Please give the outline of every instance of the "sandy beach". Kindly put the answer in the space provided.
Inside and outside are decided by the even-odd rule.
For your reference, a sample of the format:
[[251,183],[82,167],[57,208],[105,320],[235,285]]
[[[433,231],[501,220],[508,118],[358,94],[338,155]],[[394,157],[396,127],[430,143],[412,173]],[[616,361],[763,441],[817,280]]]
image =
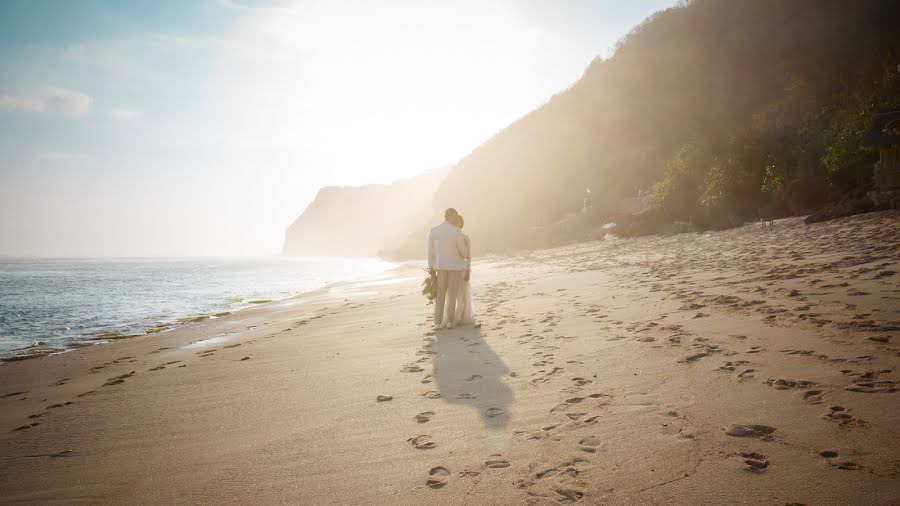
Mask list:
[[472,283],[479,325],[431,332],[429,309],[418,290],[423,273],[411,264],[369,282],[343,284],[162,333],[0,366],[0,502],[350,504],[900,504],[900,285],[900,213],[891,210],[805,226],[800,218],[780,220],[769,231],[756,224],[722,232],[592,242],[477,262]]

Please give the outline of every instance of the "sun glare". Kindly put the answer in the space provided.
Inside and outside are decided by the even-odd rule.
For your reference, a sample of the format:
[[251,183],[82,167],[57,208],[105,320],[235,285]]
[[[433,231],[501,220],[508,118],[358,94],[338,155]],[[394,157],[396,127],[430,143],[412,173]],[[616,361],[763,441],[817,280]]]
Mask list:
[[386,182],[433,167],[450,164],[509,122],[535,105],[531,90],[541,80],[529,56],[540,35],[502,10],[500,4],[461,9],[455,5],[412,2],[386,5],[361,2],[341,8],[314,3],[290,9],[265,9],[249,15],[240,26],[237,46],[266,49],[265,56],[251,50],[231,52],[223,66],[227,72],[222,81],[222,100],[236,105],[240,113],[232,119],[230,135],[237,139],[264,138],[285,148],[284,156],[299,156],[322,172],[340,168],[349,183],[364,175],[367,181]]

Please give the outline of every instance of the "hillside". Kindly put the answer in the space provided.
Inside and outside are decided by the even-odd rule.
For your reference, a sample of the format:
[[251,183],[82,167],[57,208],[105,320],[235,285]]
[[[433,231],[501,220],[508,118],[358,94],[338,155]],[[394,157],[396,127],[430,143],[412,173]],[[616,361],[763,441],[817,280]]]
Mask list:
[[[435,194],[434,212],[452,205],[467,217],[467,228],[479,252],[527,247],[535,233],[551,230],[567,214],[581,210],[585,188],[591,188],[594,206],[585,218],[595,226],[615,217],[621,201],[652,188],[661,220],[687,220],[696,228],[724,228],[755,217],[761,206],[770,206],[780,215],[804,213],[868,186],[875,155],[858,147],[873,111],[900,106],[900,41],[895,24],[900,17],[900,2],[889,0],[850,2],[838,0],[694,0],[653,15],[620,41],[612,57],[593,61],[580,80],[475,149],[454,166]],[[420,254],[424,228],[398,253],[405,257]]]
[[414,178],[403,180],[387,185],[369,185],[358,187],[326,187],[321,189],[313,201],[287,230],[282,254],[292,256],[374,256],[383,250],[395,248],[402,244],[410,233],[420,228],[430,220],[432,215],[431,207],[433,192],[446,175],[447,169],[436,169]]

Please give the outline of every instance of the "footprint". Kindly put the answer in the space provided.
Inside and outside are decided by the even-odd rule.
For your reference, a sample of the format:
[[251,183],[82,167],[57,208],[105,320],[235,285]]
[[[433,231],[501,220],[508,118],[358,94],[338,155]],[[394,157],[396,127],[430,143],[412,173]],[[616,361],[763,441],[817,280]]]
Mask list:
[[499,416],[505,414],[505,412],[502,408],[490,407],[492,408],[488,408],[485,412],[485,417],[491,418]]
[[797,355],[810,356],[812,355],[816,352],[812,350],[800,350],[789,349],[785,350],[778,350],[781,352],[790,355]]
[[421,435],[416,437],[408,439],[407,440],[415,449],[424,450],[432,449],[436,447],[436,444],[432,440],[431,436],[427,435]]
[[548,468],[543,470],[536,473],[535,476],[538,479],[542,479],[547,477],[551,477],[557,474],[558,470],[559,469],[553,468]]
[[489,459],[485,463],[486,467],[491,468],[505,468],[510,467],[511,464],[505,459],[504,459],[498,454],[489,455]]
[[438,489],[444,487],[450,474],[449,470],[442,466],[433,467],[429,472],[429,478],[426,483],[426,486],[433,489]]
[[596,436],[589,436],[582,438],[578,443],[583,446],[593,447],[601,445],[601,440]]
[[129,378],[136,374],[135,370],[130,372],[122,375],[109,378],[103,386],[110,386],[119,384],[124,383],[125,379]]
[[822,416],[823,419],[838,423],[842,427],[850,424],[857,425],[867,425],[863,421],[856,418],[849,413],[847,409],[842,406],[835,405],[830,407]]
[[747,437],[763,439],[771,439],[771,435],[775,432],[776,428],[768,426],[757,424],[744,425],[732,424],[726,433],[727,435],[735,437]]
[[593,382],[592,380],[580,377],[575,377],[571,379],[576,386],[582,386],[590,384]]
[[823,402],[823,398],[824,390],[810,390],[803,393],[803,399],[807,402],[811,404],[819,404]]
[[766,381],[766,383],[776,389],[780,390],[809,388],[816,385],[816,383],[811,381],[800,380],[770,379]]
[[745,470],[758,473],[769,467],[769,461],[765,455],[755,452],[741,452],[741,455],[744,459],[746,466]]
[[550,410],[550,413],[558,413],[566,411],[569,407],[569,403],[565,402],[557,405]]
[[421,423],[425,423],[429,422],[436,413],[432,411],[427,411],[417,414],[415,417],[416,421],[421,424]]
[[554,491],[560,495],[558,502],[568,504],[577,502],[583,498],[584,494],[583,492],[575,489],[569,488],[555,488]]
[[718,371],[726,372],[730,373],[735,371],[737,367],[742,366],[749,363],[746,361],[739,360],[737,361],[726,361],[723,365],[716,369]]
[[606,394],[598,393],[594,393],[584,397],[577,397],[571,398],[551,409],[550,413],[558,413],[566,411],[567,409],[576,404],[580,404],[587,399],[595,399],[606,398],[605,401],[601,401],[600,406],[608,403],[610,396]]
[[598,450],[595,448],[601,444],[600,439],[595,436],[590,436],[583,438],[579,441],[579,450],[589,453],[594,453]]
[[845,387],[847,391],[863,393],[892,393],[897,391],[896,383],[892,381],[877,381],[857,380],[853,385]]
[[540,440],[545,436],[539,432],[532,432],[521,430],[516,430],[513,434],[522,438],[526,440]]
[[693,354],[685,357],[679,360],[680,362],[687,363],[691,363],[701,359],[705,357],[709,356],[709,353],[703,352]]

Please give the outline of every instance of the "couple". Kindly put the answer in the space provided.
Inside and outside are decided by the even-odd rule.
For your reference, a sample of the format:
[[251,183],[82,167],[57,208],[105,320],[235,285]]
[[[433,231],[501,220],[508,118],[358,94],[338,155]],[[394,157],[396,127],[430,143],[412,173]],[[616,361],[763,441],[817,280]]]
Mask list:
[[448,329],[460,324],[469,324],[474,323],[473,307],[469,282],[471,265],[470,240],[462,231],[464,220],[454,208],[448,208],[444,215],[445,221],[431,229],[428,239],[428,270],[436,272],[438,285],[435,301],[434,329],[439,330],[444,322]]

